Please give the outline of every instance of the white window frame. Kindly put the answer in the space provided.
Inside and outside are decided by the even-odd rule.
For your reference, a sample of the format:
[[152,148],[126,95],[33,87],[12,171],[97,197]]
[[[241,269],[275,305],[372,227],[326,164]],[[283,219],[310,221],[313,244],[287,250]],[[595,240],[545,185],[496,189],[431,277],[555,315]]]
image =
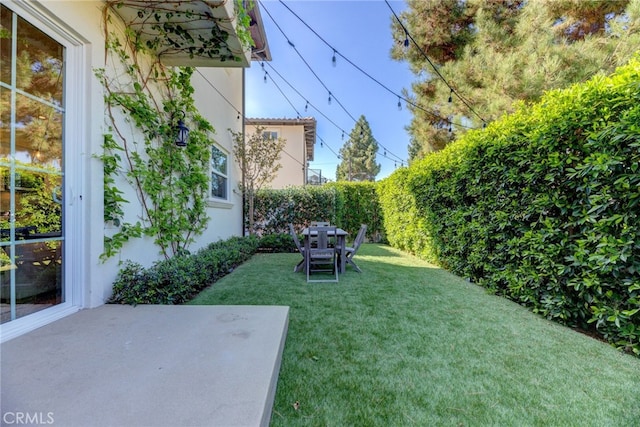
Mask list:
[[[230,156],[228,152],[221,147],[215,144],[211,145],[212,155],[212,160],[210,163],[210,181],[209,196],[209,200],[215,202],[230,202],[230,190],[229,186],[230,180],[229,174],[230,164]],[[213,187],[213,173],[225,179],[225,198],[212,195]],[[213,166],[213,152],[214,148],[216,150],[226,157],[226,171],[224,174],[222,171],[216,170]]]
[[263,139],[272,139],[277,140],[279,137],[279,133],[278,131],[270,130],[264,130],[262,133]]

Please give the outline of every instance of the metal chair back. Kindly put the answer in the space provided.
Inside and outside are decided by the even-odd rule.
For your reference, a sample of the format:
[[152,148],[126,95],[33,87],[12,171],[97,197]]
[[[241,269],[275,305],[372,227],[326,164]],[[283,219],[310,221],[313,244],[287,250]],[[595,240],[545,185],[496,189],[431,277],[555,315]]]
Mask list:
[[[318,247],[311,247],[311,245],[305,247],[305,251],[307,282],[338,282],[337,247],[337,227],[333,226],[319,226],[317,227],[308,227],[309,237],[306,241],[310,242],[311,237],[317,237]],[[311,278],[313,273],[331,273],[331,277],[324,274],[322,278],[314,279]]]

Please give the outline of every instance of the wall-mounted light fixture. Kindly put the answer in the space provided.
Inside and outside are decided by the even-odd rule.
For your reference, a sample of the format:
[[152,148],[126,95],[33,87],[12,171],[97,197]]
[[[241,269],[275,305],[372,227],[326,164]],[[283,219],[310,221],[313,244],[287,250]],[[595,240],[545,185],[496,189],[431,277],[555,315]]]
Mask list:
[[182,111],[182,118],[178,120],[178,123],[176,129],[176,137],[175,142],[176,146],[180,147],[184,147],[187,145],[189,134],[189,128],[185,125],[184,121],[185,115],[184,111]]

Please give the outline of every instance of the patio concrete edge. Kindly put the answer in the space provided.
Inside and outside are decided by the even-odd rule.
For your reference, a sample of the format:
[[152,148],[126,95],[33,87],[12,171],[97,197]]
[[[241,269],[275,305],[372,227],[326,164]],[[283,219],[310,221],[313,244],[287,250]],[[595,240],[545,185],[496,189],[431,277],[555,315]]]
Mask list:
[[15,419],[5,419],[5,414],[27,414],[66,426],[244,426],[267,426],[270,422],[288,326],[289,306],[137,306],[106,305],[82,311],[1,344],[1,425],[15,424]]

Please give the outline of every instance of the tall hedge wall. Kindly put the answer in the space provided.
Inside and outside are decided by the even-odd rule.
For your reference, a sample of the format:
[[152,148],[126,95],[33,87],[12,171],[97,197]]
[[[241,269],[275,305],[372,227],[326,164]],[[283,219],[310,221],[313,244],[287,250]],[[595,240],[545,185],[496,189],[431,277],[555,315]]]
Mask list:
[[369,240],[379,242],[385,240],[382,222],[382,215],[376,192],[376,183],[368,182],[339,182],[320,186],[290,187],[286,189],[268,189],[258,192],[255,199],[255,221],[258,234],[263,235],[278,233],[289,233],[288,224],[293,223],[298,230],[308,225],[311,220],[329,221],[346,230],[354,239],[362,223],[367,224],[367,236]]
[[640,310],[640,69],[639,56],[610,77],[599,76],[565,90],[549,92],[535,106],[519,106],[517,112],[493,123],[486,130],[470,132],[446,149],[412,165],[410,169],[397,172],[380,186],[381,200],[390,243],[436,261],[445,267],[564,324],[585,329],[593,328],[611,343],[639,354]]
[[418,256],[431,262],[438,262],[437,258],[434,252],[434,246],[424,218],[418,211],[415,197],[408,187],[411,170],[403,167],[389,177],[378,183],[377,190],[379,202],[384,215],[383,227],[390,245]]
[[377,184],[373,182],[341,182],[329,183],[326,186],[330,188],[334,188],[340,196],[342,202],[341,209],[337,212],[336,219],[336,224],[350,233],[354,239],[362,223],[367,225],[367,240],[376,242],[385,241],[385,235],[383,227],[383,221],[381,208],[378,199],[376,190]]
[[257,193],[254,202],[254,216],[256,232],[260,235],[289,232],[288,224],[292,223],[298,226],[308,225],[310,220],[329,221],[336,224],[336,212],[342,211],[342,199],[334,188],[326,187],[308,186],[304,187],[292,187],[285,189],[263,189]]

